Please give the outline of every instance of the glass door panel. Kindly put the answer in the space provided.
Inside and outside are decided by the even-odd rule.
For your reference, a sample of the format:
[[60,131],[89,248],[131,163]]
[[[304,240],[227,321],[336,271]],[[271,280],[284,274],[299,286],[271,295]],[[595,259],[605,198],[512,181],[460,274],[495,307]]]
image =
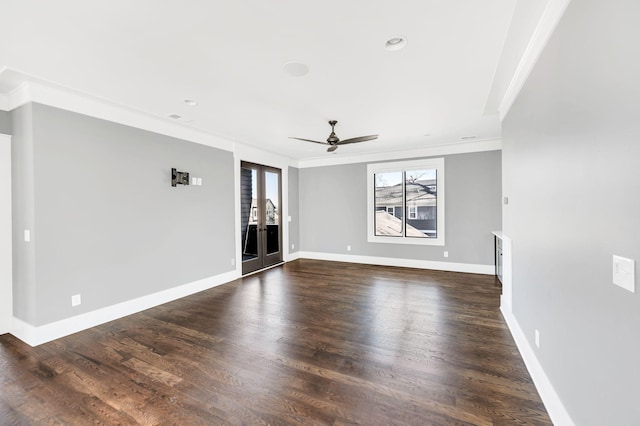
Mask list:
[[266,253],[269,255],[280,252],[280,190],[280,174],[269,171],[265,171],[265,186],[266,198],[265,202],[266,222]]
[[257,202],[257,170],[249,168],[241,167],[241,213],[242,257],[243,262],[254,259],[258,257],[258,225],[257,221],[258,217],[257,213],[258,209]]

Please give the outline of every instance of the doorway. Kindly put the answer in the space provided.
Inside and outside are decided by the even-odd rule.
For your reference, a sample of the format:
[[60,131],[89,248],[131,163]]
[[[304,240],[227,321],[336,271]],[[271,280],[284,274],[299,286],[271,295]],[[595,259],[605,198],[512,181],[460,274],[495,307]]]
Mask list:
[[242,161],[241,166],[241,220],[242,252],[242,275],[282,262],[282,216],[281,212],[282,198],[281,170],[276,168]]

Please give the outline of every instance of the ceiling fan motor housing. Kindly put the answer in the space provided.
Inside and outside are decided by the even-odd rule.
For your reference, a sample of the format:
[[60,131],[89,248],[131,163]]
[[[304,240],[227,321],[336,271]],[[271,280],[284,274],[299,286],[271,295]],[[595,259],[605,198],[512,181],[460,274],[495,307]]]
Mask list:
[[332,145],[333,145],[340,141],[340,140],[336,135],[334,129],[335,124],[337,124],[337,121],[335,120],[330,120],[329,123],[331,125],[332,129],[330,136],[327,138],[327,142]]
[[334,127],[338,122],[335,120],[330,120],[328,123],[330,124],[332,129],[331,133],[325,142],[310,139],[291,137],[289,138],[320,144],[326,144],[330,145],[327,151],[329,152],[333,152],[341,145],[349,144],[373,140],[378,138],[378,135],[372,135],[349,138],[345,140],[341,140],[336,136]]

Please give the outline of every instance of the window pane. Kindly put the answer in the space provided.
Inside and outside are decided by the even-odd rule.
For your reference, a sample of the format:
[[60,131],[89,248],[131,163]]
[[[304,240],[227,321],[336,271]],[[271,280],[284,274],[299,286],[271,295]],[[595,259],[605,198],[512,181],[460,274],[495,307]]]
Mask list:
[[258,252],[257,204],[256,205],[257,190],[257,170],[248,168],[241,168],[241,191],[242,249],[243,261],[251,260],[257,258]]
[[437,174],[435,169],[411,171],[405,172],[405,195],[407,212],[406,237],[421,238],[437,238],[437,223],[436,219],[437,203],[437,192],[435,188],[437,187]]
[[266,206],[265,205],[266,221],[266,230],[267,254],[277,253],[280,249],[279,236],[279,226],[280,222],[279,215],[279,206],[280,202],[279,197],[279,174],[266,171],[265,176]]
[[383,173],[377,173],[374,175],[375,181],[375,236],[395,236],[402,237],[402,219],[393,214],[395,206],[402,206],[402,172],[387,172]]

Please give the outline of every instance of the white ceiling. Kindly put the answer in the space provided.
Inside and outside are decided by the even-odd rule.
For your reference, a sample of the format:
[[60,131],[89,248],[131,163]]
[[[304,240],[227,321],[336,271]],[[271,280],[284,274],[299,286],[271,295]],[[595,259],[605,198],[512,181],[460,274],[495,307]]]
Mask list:
[[[461,137],[476,136],[478,141],[500,137],[500,121],[497,109],[495,78],[504,47],[518,0],[417,0],[413,1],[349,0],[304,1],[300,0],[184,1],[132,0],[3,0],[0,7],[0,69],[7,69],[166,119],[169,114],[178,114],[190,121],[184,125],[301,160],[328,156],[324,146],[288,139],[289,135],[324,141],[330,132],[329,119],[339,120],[335,131],[341,139],[379,133],[379,140],[340,147],[337,155],[363,154],[459,143]],[[292,77],[282,69],[287,61],[301,61],[311,69],[306,76]],[[393,35],[405,35],[409,44],[401,51],[385,51],[384,42]],[[199,106],[186,106],[184,99],[198,100]],[[536,25],[523,25],[529,38]]]

